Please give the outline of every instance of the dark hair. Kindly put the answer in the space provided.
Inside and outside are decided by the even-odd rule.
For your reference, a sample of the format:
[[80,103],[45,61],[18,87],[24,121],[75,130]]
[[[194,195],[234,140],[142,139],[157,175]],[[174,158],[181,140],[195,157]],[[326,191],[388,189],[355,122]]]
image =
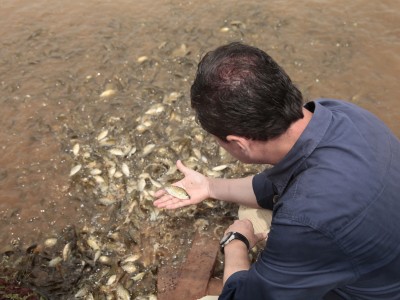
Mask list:
[[200,61],[194,82],[191,88],[191,106],[195,111],[197,119],[205,130],[225,141],[227,135],[233,134],[255,140],[269,140],[281,135],[297,120],[303,118],[302,106],[303,100],[301,92],[296,88],[287,74],[268,54],[257,48],[235,42],[230,44],[219,47],[213,51],[208,52]]

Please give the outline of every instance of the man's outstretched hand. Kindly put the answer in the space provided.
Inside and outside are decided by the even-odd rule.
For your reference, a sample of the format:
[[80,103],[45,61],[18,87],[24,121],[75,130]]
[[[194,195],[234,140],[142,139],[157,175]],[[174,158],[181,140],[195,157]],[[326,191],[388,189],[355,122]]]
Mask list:
[[186,190],[190,197],[190,199],[185,199],[185,200],[174,197],[170,195],[163,189],[158,190],[155,194],[155,198],[154,205],[159,208],[174,209],[190,205],[197,204],[210,197],[210,187],[208,178],[200,173],[189,168],[183,165],[183,164],[179,159],[176,164],[176,165],[180,172],[183,172],[184,178],[177,182],[173,183],[173,185],[180,187]]

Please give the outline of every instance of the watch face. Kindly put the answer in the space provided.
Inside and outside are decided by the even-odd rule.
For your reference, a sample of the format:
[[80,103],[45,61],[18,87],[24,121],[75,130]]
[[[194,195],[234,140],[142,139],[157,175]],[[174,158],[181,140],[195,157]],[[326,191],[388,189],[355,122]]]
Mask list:
[[224,235],[220,241],[220,245],[222,245],[232,236],[233,232],[229,232],[225,235]]

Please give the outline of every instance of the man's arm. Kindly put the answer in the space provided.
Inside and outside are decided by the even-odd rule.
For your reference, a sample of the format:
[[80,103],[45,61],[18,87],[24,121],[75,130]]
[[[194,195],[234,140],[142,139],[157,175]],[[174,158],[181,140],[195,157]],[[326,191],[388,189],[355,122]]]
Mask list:
[[[250,267],[250,263],[247,246],[243,241],[239,240],[233,240],[227,244],[224,248],[225,259],[224,266],[224,273],[223,280],[224,284],[229,277],[234,273],[239,271],[248,270]],[[237,220],[231,225],[228,228],[225,232],[225,234],[229,232],[238,232],[248,239],[250,249],[254,247],[259,241],[263,241],[268,237],[266,232],[254,234],[254,230],[253,225],[250,220],[246,219],[242,220]]]
[[154,205],[159,208],[174,209],[190,205],[197,204],[208,198],[231,202],[251,207],[258,208],[258,205],[252,184],[253,176],[237,179],[227,179],[209,178],[200,173],[185,166],[181,161],[177,161],[177,168],[184,174],[184,178],[173,184],[175,185],[184,188],[191,198],[183,200],[167,194],[164,188],[155,193],[155,198]]
[[243,242],[238,240],[234,240],[227,245],[224,250],[225,259],[224,264],[223,285],[226,281],[233,273],[244,270],[248,270],[250,266],[247,247]]
[[289,219],[283,222],[275,221],[269,234],[266,247],[257,260],[256,264],[246,270],[243,261],[244,249],[245,245],[240,245],[238,240],[228,248],[229,243],[226,247],[224,286],[220,299],[226,300],[237,299],[296,299],[301,300],[320,299],[331,290],[339,286],[347,284],[356,278],[350,258],[333,240],[309,226]]
[[254,176],[244,177],[246,178],[234,179],[228,179],[212,178],[208,178],[209,184],[210,197],[216,199],[224,201],[230,202],[249,207],[256,208],[260,208],[257,202],[256,197],[253,190],[252,181]]

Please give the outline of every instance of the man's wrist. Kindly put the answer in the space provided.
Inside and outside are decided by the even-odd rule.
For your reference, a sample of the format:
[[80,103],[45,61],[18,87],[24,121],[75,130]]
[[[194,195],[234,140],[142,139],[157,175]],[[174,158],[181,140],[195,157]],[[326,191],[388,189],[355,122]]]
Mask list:
[[224,235],[220,242],[220,249],[223,254],[224,254],[224,249],[230,244],[236,241],[237,241],[244,245],[246,249],[247,253],[250,249],[250,244],[247,238],[242,234],[238,232],[229,232]]
[[208,183],[208,194],[209,198],[214,199],[216,199],[221,200],[219,199],[218,199],[214,192],[216,189],[215,187],[216,183],[214,178],[207,177]]
[[239,240],[234,240],[228,244],[224,247],[224,253],[231,251],[232,249],[236,249],[247,252],[249,251],[247,247],[244,243]]

